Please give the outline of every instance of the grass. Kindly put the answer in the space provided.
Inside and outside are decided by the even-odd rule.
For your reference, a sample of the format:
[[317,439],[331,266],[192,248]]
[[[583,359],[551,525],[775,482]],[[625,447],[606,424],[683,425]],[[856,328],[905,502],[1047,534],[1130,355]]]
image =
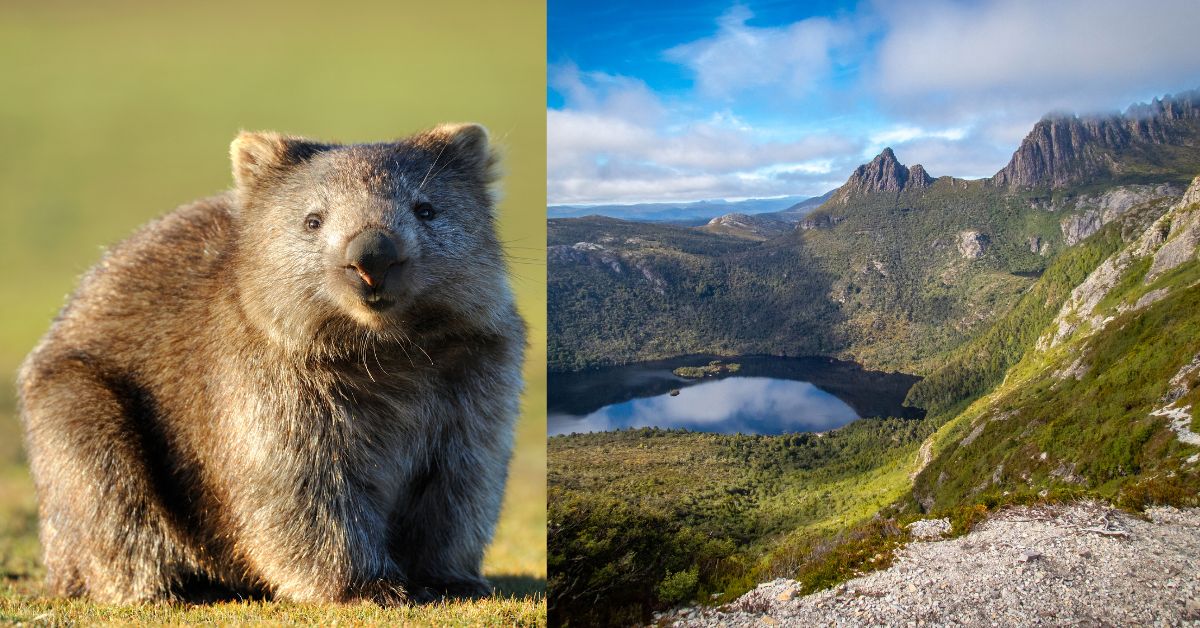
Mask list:
[[[545,624],[545,217],[545,8],[538,4],[348,2],[336,7],[314,1],[247,3],[231,2],[155,4],[133,0],[110,3],[6,3],[0,10],[0,66],[6,85],[0,116],[6,150],[0,153],[0,270],[0,299],[6,310],[0,329],[0,531],[0,621],[64,623],[401,623],[481,625]],[[239,129],[272,129],[332,140],[371,141],[402,136],[442,121],[483,122],[504,152],[503,198],[499,206],[501,234],[509,253],[519,305],[531,328],[524,408],[504,511],[484,568],[499,594],[490,600],[385,610],[372,606],[327,607],[258,602],[191,607],[117,607],[42,598],[32,487],[20,453],[12,385],[18,363],[41,335],[82,272],[100,256],[101,248],[131,233],[138,225],[183,203],[229,188],[228,145]]]
[[823,435],[795,434],[776,436],[729,435],[648,429],[559,436],[549,439],[551,620],[616,625],[648,620],[650,613],[687,600],[728,602],[760,582],[778,577],[810,578],[815,583],[849,575],[902,538],[892,533],[895,524],[879,525],[872,521],[877,513],[906,496],[916,447],[927,433],[922,422],[897,419],[863,419]]
[[[976,501],[1010,501],[1020,495],[1072,491],[1106,499],[1135,510],[1154,504],[1193,505],[1200,503],[1200,469],[1185,462],[1197,449],[1180,442],[1153,411],[1162,406],[1172,378],[1200,351],[1200,324],[1194,314],[1200,306],[1200,265],[1190,261],[1147,282],[1148,260],[1132,261],[1095,310],[1114,319],[1095,333],[1086,325],[1049,351],[1027,350],[999,386],[941,427],[933,443],[934,460],[917,479],[914,490],[929,505],[944,507]],[[1166,297],[1140,310],[1121,311],[1152,290],[1166,291]],[[1074,362],[1086,368],[1078,377],[1055,376]],[[1180,406],[1197,399],[1195,380],[1189,382]]]

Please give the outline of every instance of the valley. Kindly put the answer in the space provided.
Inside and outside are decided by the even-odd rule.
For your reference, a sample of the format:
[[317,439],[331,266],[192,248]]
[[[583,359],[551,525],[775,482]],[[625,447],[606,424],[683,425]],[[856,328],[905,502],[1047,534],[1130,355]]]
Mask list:
[[[549,440],[551,612],[591,618],[583,623],[625,623],[680,603],[729,601],[760,582],[783,576],[799,581],[802,593],[822,589],[860,572],[886,567],[912,520],[944,516],[962,534],[984,513],[1008,504],[1094,497],[1133,511],[1161,505],[1200,506],[1200,427],[1193,411],[1200,398],[1200,92],[1189,92],[1106,116],[1048,116],[1034,127],[1002,170],[989,179],[934,178],[920,166],[904,166],[889,148],[856,170],[829,199],[790,228],[772,232],[739,218],[699,227],[638,223],[598,217],[549,220],[549,357],[551,371],[564,375],[686,355],[824,357],[914,377],[904,405],[925,410],[923,416],[862,419],[823,434],[723,435],[644,429],[553,437]],[[596,599],[606,599],[606,616],[597,615]]]

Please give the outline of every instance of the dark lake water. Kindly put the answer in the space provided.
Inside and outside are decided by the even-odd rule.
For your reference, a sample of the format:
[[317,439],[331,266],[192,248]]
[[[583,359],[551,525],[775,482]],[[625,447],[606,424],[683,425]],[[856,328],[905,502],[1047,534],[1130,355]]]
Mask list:
[[[573,373],[550,373],[548,383],[548,432],[552,435],[642,427],[679,428],[709,432],[765,434],[829,430],[863,417],[915,417],[924,414],[919,410],[902,406],[908,390],[919,378],[910,375],[867,371],[856,364],[824,358],[784,358],[765,356],[718,358],[711,356],[691,356]],[[742,365],[737,373],[694,379],[673,375],[674,367],[703,365],[714,359]]]

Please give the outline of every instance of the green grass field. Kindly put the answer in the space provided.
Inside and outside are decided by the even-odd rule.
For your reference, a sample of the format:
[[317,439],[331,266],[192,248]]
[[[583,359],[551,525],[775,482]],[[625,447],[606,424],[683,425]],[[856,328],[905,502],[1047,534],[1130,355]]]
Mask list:
[[[0,188],[3,192],[0,214],[0,303],[0,379],[0,621],[159,623],[210,622],[545,624],[545,124],[545,10],[542,2],[498,3],[217,2],[160,4],[126,1],[104,3],[19,1],[0,6],[0,75],[5,76],[5,97],[0,100]],[[446,120],[483,122],[505,152],[501,223],[523,312],[531,326],[526,397],[505,511],[484,569],[499,591],[495,599],[400,609],[250,603],[195,607],[113,607],[41,597],[34,497],[20,449],[13,385],[17,366],[47,326],[80,274],[111,244],[151,218],[183,203],[230,187],[228,145],[239,129],[273,129],[331,140],[368,141],[399,137]]]

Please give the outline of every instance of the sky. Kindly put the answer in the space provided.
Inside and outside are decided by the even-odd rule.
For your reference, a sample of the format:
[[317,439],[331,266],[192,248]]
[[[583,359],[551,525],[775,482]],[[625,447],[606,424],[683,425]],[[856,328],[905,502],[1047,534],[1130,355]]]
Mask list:
[[1032,126],[1048,112],[1113,113],[1163,95],[1200,88],[1200,0],[985,0],[968,2],[939,0],[689,2],[548,0],[548,198],[550,205],[758,198],[791,195],[819,195],[844,183],[852,169],[890,146],[904,165],[923,164],[932,176],[987,177],[1001,169]]

